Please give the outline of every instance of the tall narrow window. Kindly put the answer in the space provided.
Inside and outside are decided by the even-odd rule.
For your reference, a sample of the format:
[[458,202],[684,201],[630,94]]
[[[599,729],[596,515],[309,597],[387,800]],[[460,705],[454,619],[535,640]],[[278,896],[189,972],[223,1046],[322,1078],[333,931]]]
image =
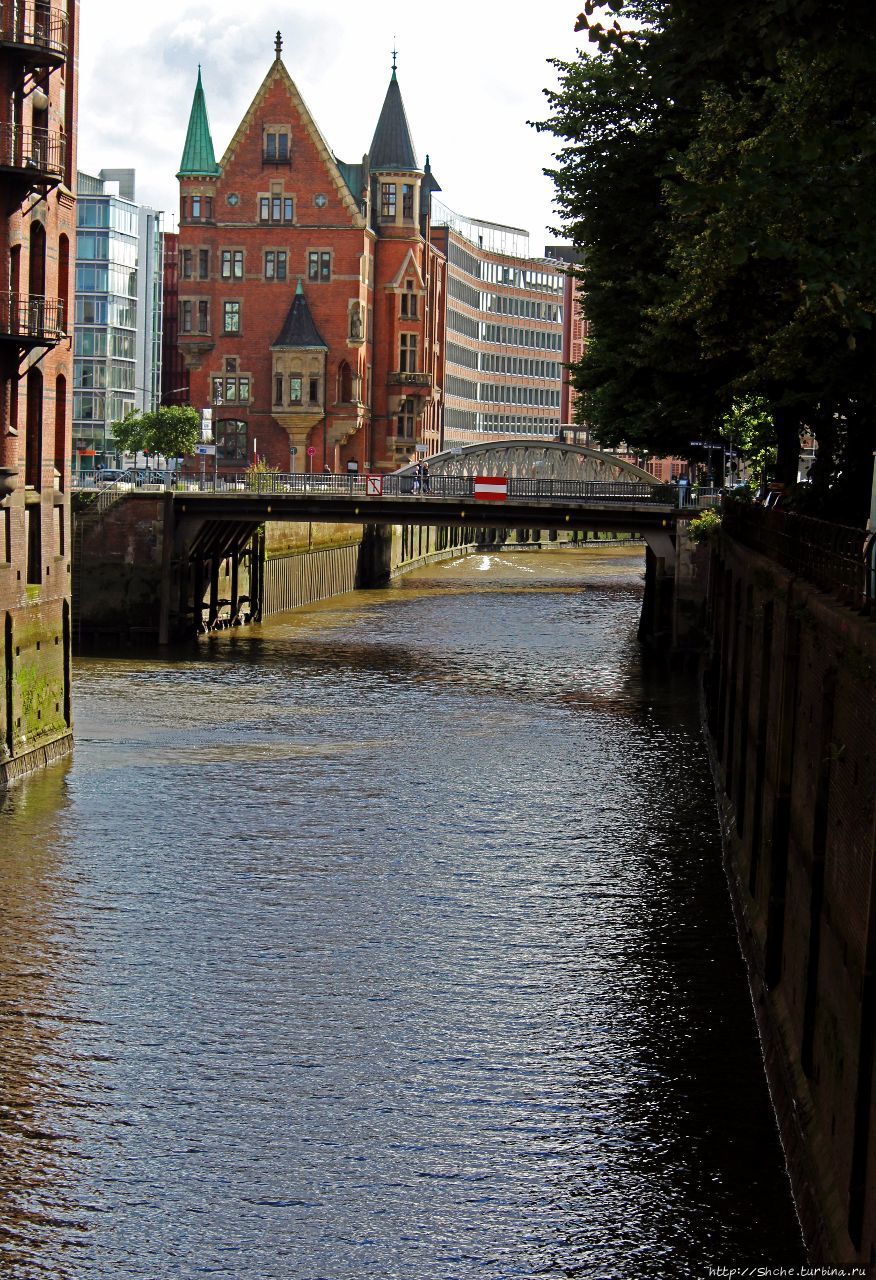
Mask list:
[[39,369],[33,367],[27,372],[26,383],[26,430],[25,477],[26,485],[37,489],[41,488],[42,453],[43,378]]
[[339,403],[348,403],[353,400],[352,372],[348,361],[343,361],[339,364],[338,371],[338,387],[337,394]]
[[30,504],[26,509],[27,554],[26,576],[27,583],[33,585],[40,584],[42,580],[41,525],[42,515],[42,504]]
[[70,274],[69,253],[69,241],[67,235],[61,234],[58,241],[58,296],[60,305],[59,326],[69,331],[72,327],[72,318],[69,308],[69,278]]
[[193,275],[193,251],[190,249],[182,249],[180,256],[180,276],[184,279],[190,279]]
[[209,333],[209,302],[206,300],[200,300],[198,303],[198,333]]
[[198,278],[204,280],[209,278],[209,249],[199,249],[198,254]]
[[289,399],[292,404],[301,404],[302,400],[302,377],[299,373],[294,373],[289,375]]
[[240,327],[241,303],[238,301],[225,301],[223,305],[223,331],[227,334],[240,332]]
[[55,392],[54,449],[54,466],[59,475],[61,488],[65,488],[66,480],[67,447],[66,438],[67,410],[67,381],[63,374],[56,377]]
[[193,305],[191,301],[182,301],[180,304],[180,331],[183,333],[192,333],[193,311]]
[[381,217],[390,220],[394,220],[396,215],[396,208],[397,188],[395,183],[381,183]]
[[411,439],[414,433],[414,402],[412,398],[406,398],[401,403],[397,417],[397,436],[405,438]]
[[282,374],[276,374],[275,378],[274,403],[280,405],[283,403],[283,378]]
[[412,219],[414,215],[414,188],[412,184],[406,183],[402,185],[402,216],[406,219]]
[[400,338],[400,351],[399,372],[415,372],[417,367],[417,335],[412,333],[401,333]]
[[413,291],[413,281],[407,281],[405,291],[401,296],[401,303],[400,312],[402,317],[411,318],[417,318],[418,312],[418,297]]

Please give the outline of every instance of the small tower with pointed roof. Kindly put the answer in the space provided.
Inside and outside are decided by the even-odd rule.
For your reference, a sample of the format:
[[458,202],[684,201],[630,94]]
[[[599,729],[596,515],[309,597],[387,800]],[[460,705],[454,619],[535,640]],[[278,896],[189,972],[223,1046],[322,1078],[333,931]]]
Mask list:
[[380,235],[406,234],[419,226],[420,208],[420,190],[423,174],[418,164],[397,77],[397,54],[394,49],[391,77],[371,144],[369,155],[372,186],[372,205],[375,228]]
[[201,68],[199,64],[197,78],[180,168],[177,174],[177,178],[212,178],[218,175],[219,167],[216,163],[201,75]]

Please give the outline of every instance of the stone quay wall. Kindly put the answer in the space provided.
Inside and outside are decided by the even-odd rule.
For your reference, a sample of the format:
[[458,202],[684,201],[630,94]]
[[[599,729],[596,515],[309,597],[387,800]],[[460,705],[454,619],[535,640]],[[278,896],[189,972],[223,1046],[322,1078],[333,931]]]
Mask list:
[[813,1263],[861,1267],[871,1276],[876,1258],[876,1123],[874,1082],[876,1026],[876,622],[830,599],[811,585],[724,536],[712,552],[708,608],[710,647],[703,682],[704,713],[722,812],[726,869],[762,1040],[766,1068],[807,1248]]

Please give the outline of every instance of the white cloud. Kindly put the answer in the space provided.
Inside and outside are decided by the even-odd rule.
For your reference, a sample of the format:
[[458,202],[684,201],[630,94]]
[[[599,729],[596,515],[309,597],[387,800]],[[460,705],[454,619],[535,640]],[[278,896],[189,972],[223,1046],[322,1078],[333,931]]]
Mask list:
[[437,7],[403,6],[391,0],[337,0],[317,14],[296,0],[280,9],[264,0],[248,0],[243,18],[238,0],[157,0],[137,8],[136,21],[125,26],[117,0],[85,0],[81,7],[80,56],[79,167],[91,173],[111,166],[137,169],[137,199],[173,213],[177,205],[176,170],[180,161],[198,67],[200,63],[216,155],[220,157],[272,62],[277,25],[283,32],[283,60],[331,147],[343,159],[354,162],[368,149],[389,79],[393,42],[398,50],[398,77],[420,163],[428,152],[445,201],[461,213],[530,229],[532,252],[541,252],[552,214],[552,186],[540,171],[551,162],[551,140],[526,124],[547,114],[542,88],[557,83],[550,56],[571,60],[576,54],[575,5],[548,0],[539,7],[516,0],[501,5],[449,0]]

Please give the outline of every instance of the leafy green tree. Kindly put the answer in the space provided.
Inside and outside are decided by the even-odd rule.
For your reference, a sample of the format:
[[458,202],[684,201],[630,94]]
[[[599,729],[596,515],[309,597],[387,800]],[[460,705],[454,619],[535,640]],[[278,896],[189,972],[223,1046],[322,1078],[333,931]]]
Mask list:
[[588,0],[578,22],[596,49],[558,67],[561,87],[548,95],[551,117],[540,125],[562,141],[553,175],[566,232],[583,254],[582,286],[593,339],[572,377],[595,435],[603,441],[690,454],[685,442],[721,431],[745,403],[762,411],[759,449],[774,443],[785,479],[795,478],[801,429],[815,432],[820,450],[815,482],[835,507],[864,513],[876,435],[876,364],[872,320],[876,298],[876,169],[876,29],[868,0],[737,0],[730,6],[707,0]]
[[191,406],[172,405],[160,407],[153,411],[132,411],[123,419],[113,424],[113,433],[118,446],[126,452],[141,452],[154,456],[168,458],[180,458],[193,454],[201,437],[200,416],[197,409]]

